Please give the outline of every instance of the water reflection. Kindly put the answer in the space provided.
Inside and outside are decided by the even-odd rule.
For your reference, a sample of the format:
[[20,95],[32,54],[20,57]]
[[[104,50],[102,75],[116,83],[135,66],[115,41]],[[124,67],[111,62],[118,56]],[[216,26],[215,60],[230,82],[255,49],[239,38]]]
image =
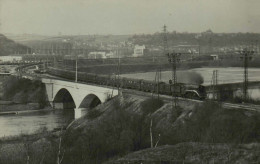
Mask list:
[[31,134],[38,130],[39,129],[45,127],[49,130],[53,130],[57,128],[61,128],[67,126],[74,118],[74,110],[72,109],[60,109],[62,110],[48,111],[42,111],[31,113],[27,113],[16,115],[0,116],[0,137],[16,135],[18,135],[22,133]]

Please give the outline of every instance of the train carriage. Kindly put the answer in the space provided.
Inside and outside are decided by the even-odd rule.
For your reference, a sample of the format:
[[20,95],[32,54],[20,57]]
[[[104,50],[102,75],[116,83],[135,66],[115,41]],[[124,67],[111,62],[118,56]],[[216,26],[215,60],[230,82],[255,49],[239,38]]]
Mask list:
[[153,92],[155,92],[155,89],[156,85],[155,87],[156,83],[155,82],[144,80],[142,80],[141,83],[141,87],[140,87],[142,91]]

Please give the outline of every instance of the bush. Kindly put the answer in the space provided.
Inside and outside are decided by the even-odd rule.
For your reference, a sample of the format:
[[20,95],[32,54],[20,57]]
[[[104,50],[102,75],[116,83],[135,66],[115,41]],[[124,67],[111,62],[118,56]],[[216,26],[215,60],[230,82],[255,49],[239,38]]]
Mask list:
[[256,113],[247,115],[247,112],[240,109],[224,109],[218,104],[214,102],[209,101],[197,106],[191,115],[189,119],[185,119],[185,123],[180,125],[175,129],[171,129],[167,132],[161,132],[163,137],[161,141],[165,144],[175,144],[181,142],[193,142],[228,143],[241,143],[260,142],[260,130],[256,130],[260,128],[260,114]]
[[144,115],[146,115],[150,114],[154,112],[158,109],[164,105],[164,104],[163,100],[159,99],[156,99],[150,98],[146,100],[141,103],[141,109]]

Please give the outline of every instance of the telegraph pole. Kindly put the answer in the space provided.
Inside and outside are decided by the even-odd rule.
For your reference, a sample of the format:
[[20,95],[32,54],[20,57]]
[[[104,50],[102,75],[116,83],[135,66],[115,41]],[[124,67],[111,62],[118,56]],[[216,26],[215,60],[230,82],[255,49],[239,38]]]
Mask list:
[[[167,33],[167,27],[165,24],[163,27],[163,55],[168,54],[168,48]],[[155,83],[157,83],[157,95],[158,101],[160,97],[159,96],[159,87],[161,86],[159,86],[161,78],[161,68],[159,65],[159,68],[157,70],[155,79]],[[159,64],[159,60],[157,56],[158,65]],[[154,55],[153,57],[153,63],[154,61]]]
[[177,107],[177,103],[178,99],[176,91],[177,87],[177,75],[176,71],[177,67],[177,63],[180,61],[180,57],[181,53],[177,53],[173,52],[174,53],[168,54],[168,60],[172,65],[172,81],[173,85],[172,85],[173,87],[172,92],[174,99],[174,104],[175,108]]
[[218,99],[217,87],[218,83],[218,70],[213,70],[212,83],[212,87],[213,99],[216,100]]
[[116,50],[118,57],[118,64],[117,68],[118,66],[117,71],[118,76],[117,87],[119,93],[120,81],[120,58],[118,48],[117,46],[117,52]]
[[[155,84],[157,91],[156,90],[157,94],[157,98],[159,101],[160,96],[159,98],[159,93],[160,85],[159,85],[161,78],[161,69],[157,69],[156,71],[155,78],[155,83],[157,84]],[[155,93],[155,89],[154,87],[154,91]]]
[[250,51],[246,49],[245,49],[241,52],[239,53],[241,53],[241,57],[239,57],[243,60],[244,70],[244,80],[243,89],[243,93],[244,101],[246,101],[248,97],[248,92],[247,94],[248,86],[248,61],[252,59],[252,54],[253,56],[254,51]]
[[165,24],[163,27],[163,53],[166,54],[168,53],[168,47],[167,34],[167,27]]
[[75,68],[75,80],[76,84],[78,80],[78,71],[77,73],[78,69],[78,55],[76,54]]
[[0,33],[2,33],[2,5],[1,0],[0,1]]

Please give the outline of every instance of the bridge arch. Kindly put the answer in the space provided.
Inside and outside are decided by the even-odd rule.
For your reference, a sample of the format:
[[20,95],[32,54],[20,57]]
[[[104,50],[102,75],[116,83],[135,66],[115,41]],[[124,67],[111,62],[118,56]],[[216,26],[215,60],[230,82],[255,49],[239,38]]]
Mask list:
[[86,96],[84,98],[81,103],[80,102],[79,108],[93,108],[102,103],[100,99],[97,95],[90,93],[92,94],[89,94]]
[[72,109],[76,108],[76,105],[72,95],[71,94],[66,88],[61,88],[56,94],[53,100],[53,107],[56,109]]

